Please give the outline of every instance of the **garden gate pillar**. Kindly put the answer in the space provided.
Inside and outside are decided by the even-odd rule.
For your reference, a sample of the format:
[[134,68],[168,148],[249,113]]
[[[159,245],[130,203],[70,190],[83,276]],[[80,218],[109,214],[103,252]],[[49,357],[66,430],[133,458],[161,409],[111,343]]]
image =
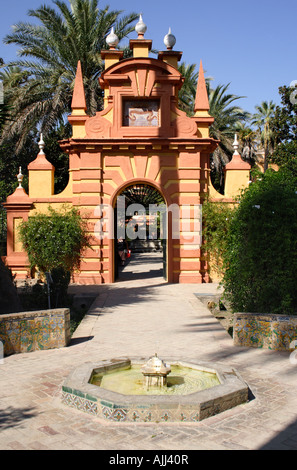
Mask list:
[[7,266],[10,268],[17,279],[26,279],[29,275],[30,266],[26,252],[24,252],[22,245],[18,238],[18,228],[21,222],[28,220],[29,213],[32,208],[32,202],[22,186],[22,182],[23,176],[20,169],[18,177],[19,185],[15,192],[7,198],[7,202],[3,204],[7,212],[7,255],[5,261]]

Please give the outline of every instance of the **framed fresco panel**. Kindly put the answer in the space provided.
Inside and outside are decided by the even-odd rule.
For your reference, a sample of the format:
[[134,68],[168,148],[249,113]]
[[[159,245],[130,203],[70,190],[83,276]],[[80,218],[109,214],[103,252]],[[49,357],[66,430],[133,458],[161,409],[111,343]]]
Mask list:
[[125,100],[123,104],[123,126],[130,127],[160,127],[160,102],[157,100]]

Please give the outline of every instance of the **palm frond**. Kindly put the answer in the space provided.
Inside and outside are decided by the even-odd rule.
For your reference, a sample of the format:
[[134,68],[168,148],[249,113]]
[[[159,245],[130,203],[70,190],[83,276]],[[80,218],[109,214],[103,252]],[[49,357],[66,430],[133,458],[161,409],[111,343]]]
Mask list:
[[18,136],[17,147],[19,151],[29,131],[37,126],[47,130],[57,122],[64,121],[71,110],[71,101],[78,59],[82,65],[88,112],[92,115],[102,108],[102,91],[99,85],[98,78],[103,69],[103,62],[100,55],[101,50],[107,47],[106,38],[113,26],[120,39],[126,37],[134,28],[133,22],[139,17],[135,12],[125,15],[119,10],[111,10],[108,5],[100,10],[98,0],[70,0],[70,4],[62,0],[52,0],[56,8],[47,5],[43,5],[35,10],[30,9],[28,15],[39,23],[35,24],[28,22],[20,22],[14,26],[12,32],[3,39],[6,44],[13,44],[17,46],[20,59],[7,64],[0,72],[5,88],[5,93],[13,107],[14,120],[13,125],[4,125],[2,131],[2,141],[8,138]]

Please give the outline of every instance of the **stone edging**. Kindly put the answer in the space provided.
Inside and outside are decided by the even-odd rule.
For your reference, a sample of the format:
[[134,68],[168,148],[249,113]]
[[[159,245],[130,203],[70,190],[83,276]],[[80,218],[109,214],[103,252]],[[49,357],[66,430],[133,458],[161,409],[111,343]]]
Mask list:
[[235,370],[224,366],[218,366],[214,364],[194,364],[193,361],[188,362],[166,359],[166,363],[176,364],[216,373],[221,384],[212,388],[185,395],[175,396],[161,396],[157,395],[145,396],[124,395],[109,391],[89,383],[94,370],[122,367],[128,367],[132,364],[143,364],[145,360],[138,358],[131,359],[124,358],[102,361],[95,364],[89,362],[81,365],[74,369],[62,386],[62,402],[66,405],[96,416],[104,420],[115,422],[198,422],[248,401],[248,386],[240,377]]

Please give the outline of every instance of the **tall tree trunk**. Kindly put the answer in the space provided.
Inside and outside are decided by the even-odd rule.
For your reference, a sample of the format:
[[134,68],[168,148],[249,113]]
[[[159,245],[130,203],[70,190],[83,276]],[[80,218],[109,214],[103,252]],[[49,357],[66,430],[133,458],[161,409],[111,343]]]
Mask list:
[[269,150],[269,147],[267,143],[265,144],[264,153],[264,174],[267,171],[268,167]]

